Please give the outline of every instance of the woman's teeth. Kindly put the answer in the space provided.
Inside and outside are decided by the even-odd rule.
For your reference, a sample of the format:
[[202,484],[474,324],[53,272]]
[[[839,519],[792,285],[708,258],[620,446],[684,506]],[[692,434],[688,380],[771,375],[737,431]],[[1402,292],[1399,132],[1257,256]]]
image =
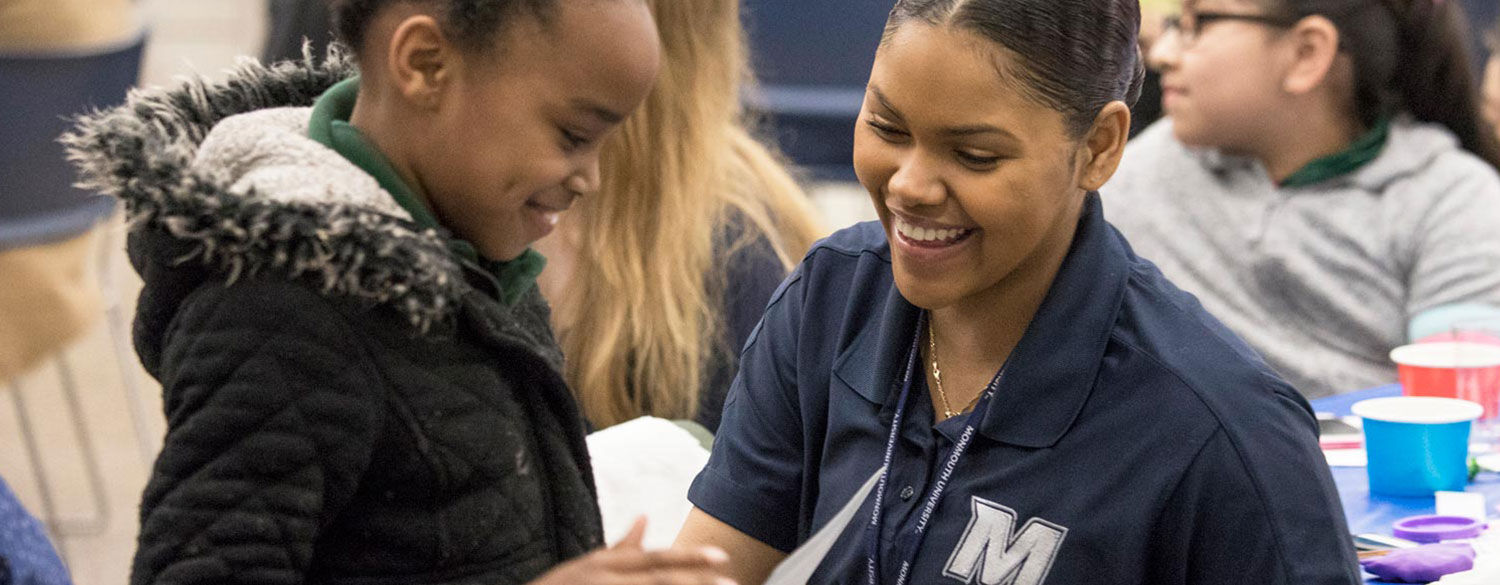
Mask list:
[[907,239],[919,242],[934,242],[955,241],[969,234],[973,230],[967,229],[932,229],[914,226],[896,218],[894,222],[897,232]]

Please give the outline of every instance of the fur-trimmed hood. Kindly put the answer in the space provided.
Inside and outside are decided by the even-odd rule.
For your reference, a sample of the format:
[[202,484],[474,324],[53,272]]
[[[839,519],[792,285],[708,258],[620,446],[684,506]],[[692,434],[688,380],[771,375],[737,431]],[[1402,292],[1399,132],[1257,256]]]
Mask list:
[[306,283],[326,295],[392,308],[420,332],[451,318],[469,287],[437,231],[419,229],[376,183],[333,152],[313,142],[267,146],[263,140],[232,139],[245,133],[275,131],[279,121],[295,125],[324,90],[356,73],[351,60],[335,50],[322,62],[280,63],[272,67],[245,61],[221,83],[191,78],[174,87],[132,91],[124,105],[81,117],[75,130],[62,138],[80,171],[80,186],[119,198],[126,206],[133,240],[170,241],[147,252],[153,261],[177,267],[195,263],[232,281],[248,275],[279,276]]

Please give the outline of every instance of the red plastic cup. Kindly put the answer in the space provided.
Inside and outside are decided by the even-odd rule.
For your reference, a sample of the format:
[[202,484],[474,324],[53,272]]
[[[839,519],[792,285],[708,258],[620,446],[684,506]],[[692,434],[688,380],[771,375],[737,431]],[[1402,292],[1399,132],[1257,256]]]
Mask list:
[[1446,341],[1399,346],[1390,352],[1390,357],[1398,366],[1398,376],[1405,395],[1468,399],[1486,406],[1486,417],[1495,416],[1495,400],[1490,395],[1500,389],[1500,346],[1466,341]]

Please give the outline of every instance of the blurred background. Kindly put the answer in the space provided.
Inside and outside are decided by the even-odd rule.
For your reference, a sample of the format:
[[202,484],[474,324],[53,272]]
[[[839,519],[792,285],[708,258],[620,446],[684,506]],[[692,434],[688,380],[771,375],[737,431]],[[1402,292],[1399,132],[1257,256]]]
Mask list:
[[[143,450],[157,444],[164,427],[158,387],[140,368],[132,351],[117,342],[128,341],[128,326],[140,285],[123,254],[121,221],[116,214],[91,243],[102,252],[91,257],[89,269],[114,278],[103,301],[111,313],[123,317],[126,330],[112,329],[106,319],[96,319],[82,336],[68,346],[56,364],[50,359],[9,385],[0,385],[0,472],[27,508],[41,517],[49,506],[54,512],[54,541],[68,562],[77,585],[123,584],[127,579],[138,525],[137,508],[151,463]],[[167,84],[176,76],[191,74],[217,76],[243,55],[259,55],[267,27],[267,0],[142,0],[136,4],[149,35],[140,64],[140,82],[145,85]],[[23,411],[34,437],[35,452],[30,452],[22,436]],[[17,91],[16,83],[0,72],[0,91]],[[49,484],[46,492],[39,488],[39,470]],[[139,390],[133,398],[127,391],[132,384]],[[68,381],[77,392],[63,392]],[[88,432],[85,438],[75,432],[81,427]],[[76,397],[76,411],[69,400]]]
[[[117,213],[96,231],[86,271],[99,278],[103,318],[94,320],[62,354],[30,369],[12,384],[0,384],[0,472],[27,508],[51,521],[52,534],[78,585],[120,584],[127,579],[138,525],[137,506],[164,425],[158,387],[141,369],[129,343],[129,325],[140,283],[123,256],[123,226]],[[797,165],[829,230],[874,217],[865,192],[854,180],[848,159],[853,124],[863,93],[863,84],[891,0],[745,0],[755,63],[763,83],[745,99],[748,107],[778,122],[765,130]],[[271,2],[282,2],[284,8],[299,2],[278,0],[141,0],[135,3],[147,36],[139,65],[139,82],[145,86],[163,85],[182,75],[220,76],[240,58],[287,50],[297,41],[271,32]],[[1494,23],[1500,16],[1500,0],[1463,0],[1476,23]],[[33,91],[7,76],[0,66],[0,93]],[[1475,51],[1483,63],[1484,48],[1476,37]],[[15,0],[0,0],[0,18],[6,18],[6,4]],[[1158,14],[1143,27],[1157,31]],[[8,129],[0,124],[0,141]]]

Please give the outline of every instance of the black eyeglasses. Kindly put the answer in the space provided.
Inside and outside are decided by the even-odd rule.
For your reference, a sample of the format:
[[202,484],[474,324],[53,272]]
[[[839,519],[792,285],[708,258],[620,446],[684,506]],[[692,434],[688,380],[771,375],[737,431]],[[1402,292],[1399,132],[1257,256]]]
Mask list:
[[1282,17],[1260,14],[1247,14],[1208,12],[1194,12],[1188,25],[1184,26],[1184,20],[1182,16],[1172,16],[1167,18],[1164,24],[1166,30],[1177,33],[1184,46],[1190,46],[1196,43],[1204,27],[1215,22],[1226,21],[1239,21],[1256,23],[1277,28],[1289,28],[1295,25],[1295,21]]

